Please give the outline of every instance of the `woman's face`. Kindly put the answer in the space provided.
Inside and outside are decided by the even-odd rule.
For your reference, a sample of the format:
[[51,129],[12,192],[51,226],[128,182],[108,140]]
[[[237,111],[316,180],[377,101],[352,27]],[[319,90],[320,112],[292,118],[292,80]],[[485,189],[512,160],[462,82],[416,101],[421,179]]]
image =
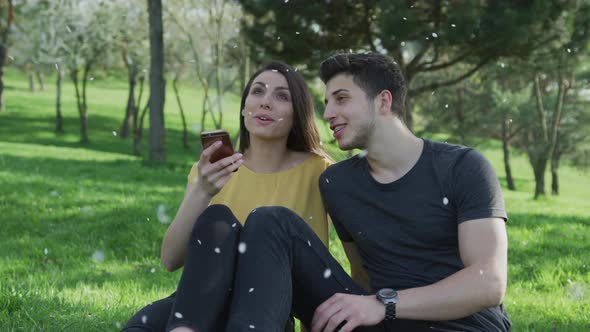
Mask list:
[[245,106],[243,112],[245,126],[250,133],[250,137],[255,136],[265,139],[287,138],[292,127],[293,123],[293,105],[289,88],[287,81],[281,73],[270,70],[261,73],[253,80],[245,102]]

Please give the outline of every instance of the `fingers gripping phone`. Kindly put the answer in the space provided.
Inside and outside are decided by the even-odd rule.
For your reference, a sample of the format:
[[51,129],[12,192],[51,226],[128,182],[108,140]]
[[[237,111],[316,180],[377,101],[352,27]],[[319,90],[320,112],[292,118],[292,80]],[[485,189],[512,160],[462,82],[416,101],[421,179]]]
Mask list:
[[210,158],[210,162],[214,163],[219,160],[234,154],[234,152],[230,138],[228,132],[225,130],[216,130],[212,131],[201,132],[201,141],[203,150],[207,148],[217,141],[222,141],[222,146],[214,152]]

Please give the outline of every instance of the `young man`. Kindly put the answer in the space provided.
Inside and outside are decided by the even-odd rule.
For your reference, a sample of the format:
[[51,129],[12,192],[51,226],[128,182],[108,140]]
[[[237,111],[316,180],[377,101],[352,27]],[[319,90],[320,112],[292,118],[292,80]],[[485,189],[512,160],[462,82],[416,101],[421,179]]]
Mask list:
[[[399,67],[388,56],[370,54],[336,54],[323,62],[320,70],[322,79],[326,84],[326,109],[323,118],[328,121],[340,148],[346,150],[361,148],[367,151],[366,157],[357,156],[329,167],[320,178],[320,188],[327,208],[351,265],[352,279],[347,275],[299,218],[286,209],[275,207],[260,209],[250,214],[240,239],[248,245],[248,251],[239,260],[236,287],[228,331],[258,330],[278,331],[287,318],[292,305],[295,314],[310,331],[511,331],[511,324],[502,304],[506,286],[507,262],[506,212],[498,180],[488,161],[476,150],[416,138],[401,121],[406,87]],[[265,290],[241,294],[258,287]]]

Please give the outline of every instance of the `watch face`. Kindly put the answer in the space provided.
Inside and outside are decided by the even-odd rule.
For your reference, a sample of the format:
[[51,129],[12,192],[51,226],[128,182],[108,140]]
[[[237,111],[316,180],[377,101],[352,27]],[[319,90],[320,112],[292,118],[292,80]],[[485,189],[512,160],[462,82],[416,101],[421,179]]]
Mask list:
[[397,292],[395,290],[387,288],[386,288],[379,290],[379,295],[383,298],[387,299],[388,298],[394,298],[397,296]]

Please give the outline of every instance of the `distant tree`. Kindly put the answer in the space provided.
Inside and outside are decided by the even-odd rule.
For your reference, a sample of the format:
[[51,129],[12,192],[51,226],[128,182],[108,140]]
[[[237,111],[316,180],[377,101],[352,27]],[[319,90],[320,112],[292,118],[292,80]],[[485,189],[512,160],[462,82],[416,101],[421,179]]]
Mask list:
[[8,55],[8,51],[9,45],[8,46],[9,34],[13,25],[14,17],[14,8],[12,0],[0,0],[0,113],[4,107],[3,90],[4,92],[4,67],[6,63],[6,59]]
[[46,1],[37,1],[33,2],[25,2],[19,6],[15,13],[17,24],[14,24],[12,32],[13,45],[11,49],[12,64],[24,71],[28,77],[30,92],[35,92],[35,75],[39,80],[40,90],[44,90],[44,86],[42,70],[44,65],[42,61],[44,54],[43,49],[46,45],[47,41],[47,23],[51,20],[51,16],[47,11],[50,4]]
[[171,36],[166,42],[165,56],[166,68],[168,72],[172,75],[172,85],[176,100],[180,113],[183,129],[182,142],[184,149],[189,149],[190,147],[188,140],[188,130],[184,108],[180,97],[180,93],[178,85],[179,82],[186,72],[188,68],[186,59],[189,55],[184,43],[181,38],[174,38]]
[[67,23],[58,31],[62,35],[64,52],[64,61],[75,89],[76,101],[80,122],[80,141],[88,144],[88,119],[87,86],[91,72],[97,64],[101,61],[112,48],[115,35],[113,29],[115,25],[113,21],[112,2],[103,0],[99,1],[87,1],[65,0],[61,9],[68,14]]
[[55,132],[63,132],[63,117],[61,111],[61,85],[64,72],[64,59],[65,55],[64,42],[64,26],[68,25],[66,0],[40,0],[21,3],[16,12],[18,24],[14,26],[12,38],[15,42],[11,50],[14,59],[13,63],[25,71],[29,77],[30,91],[35,92],[35,75],[42,91],[44,88],[43,71],[55,68],[57,74],[56,89],[56,111]]
[[140,78],[146,70],[149,58],[148,31],[147,12],[143,6],[135,2],[123,1],[119,1],[116,5],[116,11],[123,14],[117,16],[116,20],[117,30],[117,37],[116,46],[120,52],[125,67],[127,71],[128,90],[129,90],[124,116],[119,132],[119,137],[124,139],[137,130],[137,121],[139,105],[135,95],[137,84],[143,82]]
[[202,106],[200,129],[206,130],[207,116],[215,128],[219,129],[223,126],[224,104],[224,96],[247,71],[242,65],[245,61],[244,56],[239,52],[245,52],[245,44],[239,35],[239,20],[241,13],[238,6],[227,0],[206,1],[202,0],[186,0],[175,2],[174,7],[170,7],[167,13],[167,17],[171,22],[171,29],[182,37],[174,42],[181,42],[188,46],[187,57],[204,94]]
[[569,108],[564,106],[568,93],[575,90],[575,73],[580,64],[581,56],[585,55],[590,39],[590,3],[584,1],[570,13],[565,13],[560,17],[556,28],[560,33],[561,38],[553,41],[536,50],[531,56],[529,62],[522,65],[529,70],[532,83],[532,95],[534,99],[534,116],[530,115],[529,117],[534,125],[528,126],[524,142],[535,177],[535,187],[534,198],[545,195],[545,183],[544,179],[547,164],[554,156],[560,135],[560,129],[565,111]]
[[165,147],[165,129],[164,116],[165,90],[164,67],[164,51],[163,34],[162,11],[162,0],[148,0],[148,7],[150,46],[150,94],[149,101],[150,123],[149,148],[149,160],[153,162],[163,162],[166,160]]
[[420,110],[421,120],[425,125],[423,131],[433,133],[450,133],[449,141],[475,147],[492,139],[502,142],[503,161],[505,174],[506,185],[509,190],[516,190],[516,185],[512,173],[510,162],[511,146],[524,147],[521,143],[521,134],[530,122],[528,118],[523,119],[520,109],[530,103],[530,81],[526,79],[526,72],[519,63],[501,59],[497,62],[488,64],[471,77],[457,84],[434,91],[416,100],[416,107]]
[[506,185],[509,190],[516,190],[516,185],[512,173],[512,169],[510,163],[510,148],[511,144],[518,136],[524,126],[518,117],[519,109],[525,102],[525,98],[529,95],[520,90],[511,90],[507,88],[506,82],[499,81],[501,85],[503,83],[504,87],[500,88],[496,86],[492,87],[493,91],[494,109],[495,113],[500,117],[496,120],[501,123],[500,137],[502,144],[503,160],[506,179]]
[[[284,2],[272,0],[240,0],[244,10],[253,17],[252,23],[245,22],[244,27],[253,48],[252,56],[277,57],[292,63],[304,63],[314,74],[318,64],[326,56],[336,50],[370,50],[389,54],[397,60],[404,72],[409,88],[406,109],[406,122],[412,127],[412,100],[420,94],[457,83],[472,75],[485,65],[503,57],[522,57],[559,36],[550,28],[562,14],[575,8],[577,1],[537,0],[523,2],[479,0],[457,1],[414,1],[396,0],[380,1],[376,0],[356,1],[317,1],[305,0]],[[462,72],[457,68],[465,68]]]
[[557,139],[550,162],[551,184],[551,195],[559,195],[560,187],[559,182],[559,169],[562,160],[565,157],[571,161],[571,165],[575,167],[588,167],[590,164],[587,159],[584,163],[583,158],[587,156],[590,151],[590,101],[583,98],[580,94],[580,84],[576,81],[571,94],[565,98],[564,105],[565,110],[562,117]]
[[585,170],[590,169],[590,56],[590,44],[585,52],[586,56],[583,59],[581,69],[576,75],[576,86],[575,99],[572,105],[573,111],[571,112],[574,116],[575,120],[571,120],[567,115],[571,113],[568,111],[564,119],[564,130],[561,132],[572,133],[564,139],[559,139],[558,144],[558,149],[564,152],[558,155],[561,157],[567,157],[572,166]]

